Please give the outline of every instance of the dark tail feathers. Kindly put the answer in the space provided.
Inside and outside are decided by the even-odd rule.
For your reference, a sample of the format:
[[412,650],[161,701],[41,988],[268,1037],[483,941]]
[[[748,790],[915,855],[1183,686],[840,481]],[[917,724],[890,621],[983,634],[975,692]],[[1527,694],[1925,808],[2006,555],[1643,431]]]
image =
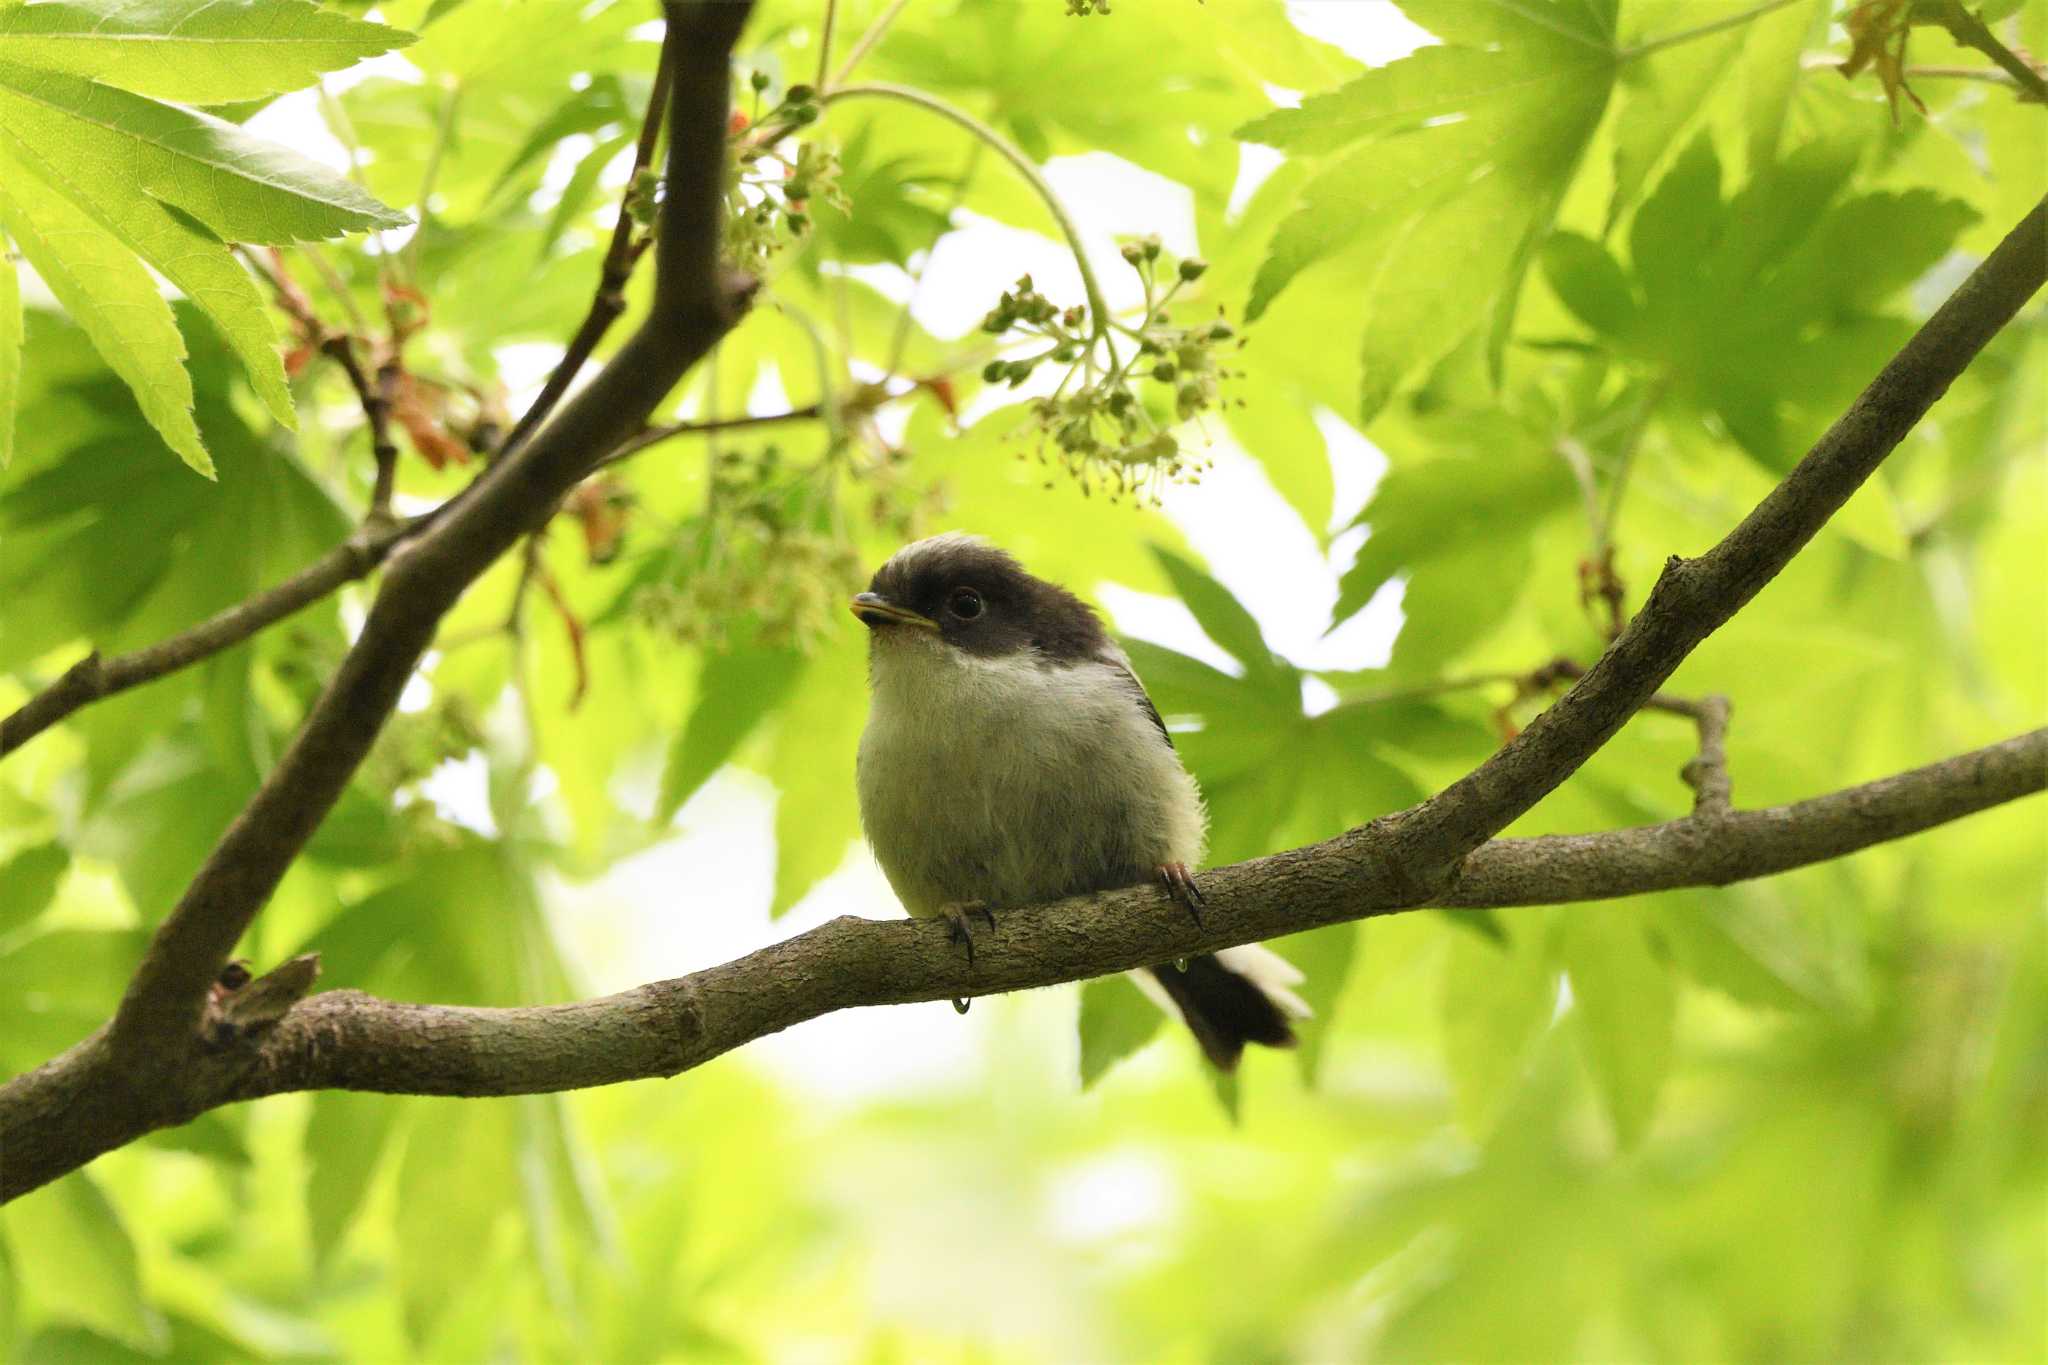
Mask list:
[[1224,966],[1214,955],[1188,959],[1185,970],[1167,964],[1150,969],[1180,1011],[1210,1061],[1225,1072],[1234,1070],[1247,1042],[1274,1047],[1293,1047],[1297,1041],[1286,1013],[1252,981]]

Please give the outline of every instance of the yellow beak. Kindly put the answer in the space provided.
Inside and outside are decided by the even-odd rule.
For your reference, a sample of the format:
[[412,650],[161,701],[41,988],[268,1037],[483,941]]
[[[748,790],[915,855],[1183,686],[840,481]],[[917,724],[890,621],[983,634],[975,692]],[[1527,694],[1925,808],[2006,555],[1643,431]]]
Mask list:
[[901,607],[872,592],[863,592],[852,598],[849,606],[854,615],[870,628],[893,624],[906,625],[936,631],[939,625],[928,617]]

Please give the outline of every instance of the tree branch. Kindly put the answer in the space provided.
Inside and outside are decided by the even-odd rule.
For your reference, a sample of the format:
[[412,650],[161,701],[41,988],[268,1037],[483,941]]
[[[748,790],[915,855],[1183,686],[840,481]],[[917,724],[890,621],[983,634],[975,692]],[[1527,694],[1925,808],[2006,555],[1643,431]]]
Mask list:
[[345,583],[365,577],[386,558],[399,540],[419,529],[421,522],[385,523],[364,526],[319,559],[277,585],[224,610],[184,632],[148,646],[107,659],[93,651],[0,722],[0,758],[87,704],[178,671],[239,643],[322,598]]
[[[1373,914],[1491,894],[1525,872],[1516,894],[1548,899],[1624,894],[1628,887],[1545,880],[1530,860],[1547,850],[1580,857],[1591,847],[1652,868],[1642,887],[1714,883],[1781,870],[2041,790],[2048,767],[2048,732],[2039,731],[1925,770],[1800,807],[1689,821],[1573,843],[1487,840],[1564,780],[1650,698],[1694,647],[1750,600],[1824,524],[2048,275],[2048,200],[2034,209],[1945,303],[1810,452],[1737,528],[1697,560],[1671,558],[1643,608],[1582,680],[1478,769],[1423,804],[1316,845],[1206,874],[1209,913],[1199,925],[1152,887],[1010,912],[1007,929],[964,964],[939,923],[839,921],[721,968],[605,1001],[548,1009],[485,1012],[390,1006],[341,992],[313,998],[231,1048],[202,1046],[200,1016],[231,949],[341,792],[387,718],[444,611],[491,562],[537,525],[596,460],[638,431],[669,388],[732,324],[751,289],[718,268],[729,53],[747,13],[744,4],[669,4],[668,19],[688,32],[664,48],[675,64],[668,192],[662,211],[652,314],[603,371],[525,444],[499,459],[418,538],[392,557],[366,626],[285,756],[224,836],[157,933],[111,1024],[50,1063],[0,1087],[0,1194],[30,1188],[138,1135],[232,1100],[310,1086],[438,1088],[434,1093],[499,1093],[671,1073],[779,1028],[846,1006],[981,995],[1132,968]],[[494,1048],[500,1023],[521,1049]]]
[[664,7],[672,34],[662,50],[671,81],[668,187],[655,237],[656,279],[651,314],[594,380],[521,446],[498,459],[419,536],[391,557],[365,627],[284,756],[221,839],[156,934],[105,1036],[114,1053],[159,1072],[190,1061],[207,992],[233,947],[333,804],[370,748],[446,610],[494,560],[546,519],[562,495],[608,451],[643,428],[649,414],[680,378],[736,321],[751,294],[751,282],[728,277],[720,258],[730,53],[751,5],[675,0]]
[[[204,1053],[168,1085],[178,1102],[168,1115],[105,1099],[103,1033],[0,1090],[0,1135],[9,1157],[0,1174],[0,1200],[18,1195],[150,1130],[217,1106],[287,1091],[337,1088],[391,1093],[478,1096],[549,1092],[677,1074],[775,1031],[844,1008],[980,996],[1089,978],[1326,925],[1420,908],[1382,854],[1381,821],[1316,845],[1203,873],[1206,913],[1201,925],[1151,885],[1005,912],[968,962],[938,921],[841,919],[715,968],[597,999],[553,1006],[489,1009],[397,1003],[346,989],[313,996],[288,1011],[245,1051]],[[2048,788],[2048,728],[1938,763],[1796,804],[1594,835],[1495,840],[1474,851],[1458,884],[1427,903],[1452,908],[1506,907],[1609,898],[1686,886],[1719,886],[1831,859],[2011,801]],[[299,958],[270,974],[284,995],[310,981],[310,959]],[[219,1011],[225,1020],[262,1022],[270,1012],[230,1001]]]
[[588,312],[539,393],[498,448],[503,452],[513,451],[548,417],[625,307],[624,289],[642,248],[636,248],[632,197],[642,191],[643,174],[653,162],[674,68],[675,25],[672,20],[664,30],[663,45],[627,184],[601,270],[599,283]]
[[1981,349],[2048,279],[2048,199],[2029,213],[1919,330],[1780,484],[1724,539],[1695,560],[1671,556],[1643,607],[1590,670],[1558,701],[1472,773],[1401,817],[1387,854],[1414,877],[1419,894],[1428,894],[1453,880],[1462,859],[1557,787],[1639,710],[1701,641],[1727,621],[1779,573],[1882,462]]

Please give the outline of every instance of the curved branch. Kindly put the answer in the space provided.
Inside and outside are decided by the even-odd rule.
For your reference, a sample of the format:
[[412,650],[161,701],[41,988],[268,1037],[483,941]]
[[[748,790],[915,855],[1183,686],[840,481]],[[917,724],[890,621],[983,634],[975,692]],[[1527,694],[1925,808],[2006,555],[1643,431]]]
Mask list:
[[[338,1088],[392,1093],[479,1096],[549,1092],[677,1074],[770,1033],[845,1008],[986,995],[1088,978],[1331,924],[1419,908],[1404,877],[1385,861],[1377,823],[1313,846],[1203,873],[1207,913],[1199,926],[1155,887],[1138,887],[1005,912],[968,962],[939,922],[842,918],[724,965],[606,997],[555,1006],[495,1009],[396,1003],[346,989],[300,1002],[243,1054],[205,1053],[178,1076],[130,1083],[170,1094],[170,1108],[131,1104],[123,1088],[104,1085],[105,1034],[0,1089],[0,1134],[10,1158],[0,1172],[0,1200],[22,1193],[150,1130],[224,1104],[287,1091]],[[2048,788],[2048,728],[1928,766],[1796,804],[1595,835],[1496,840],[1474,852],[1459,883],[1426,903],[1449,907],[1500,907],[1601,899],[1686,886],[1713,886],[1778,873],[1915,833]],[[304,958],[273,972],[305,979]]]
[[522,444],[501,457],[443,509],[429,530],[393,554],[364,628],[281,760],[215,847],[155,936],[108,1029],[109,1046],[146,1070],[164,1071],[186,1062],[196,1044],[206,995],[236,943],[339,796],[374,741],[444,615],[466,588],[522,536],[542,524],[562,496],[607,452],[642,429],[650,413],[688,369],[736,322],[751,295],[753,282],[732,278],[720,260],[730,55],[751,4],[673,0],[664,9],[675,37],[662,48],[671,76],[668,182],[653,248],[657,268],[650,315],[597,376]]
[[363,578],[382,563],[399,541],[420,528],[420,521],[397,523],[386,520],[364,526],[317,560],[279,584],[222,611],[192,628],[151,645],[106,659],[93,651],[0,722],[0,758],[87,704],[176,672],[237,644],[324,597],[346,583]]
[[1670,558],[1642,609],[1589,670],[1566,694],[1480,767],[1402,817],[1390,852],[1426,890],[1448,884],[1461,860],[1562,783],[1646,703],[1698,644],[1747,604],[1794,557],[1875,470],[1984,346],[2048,279],[2048,198],[2022,220],[1919,330],[1792,470],[1735,529],[1697,559]]

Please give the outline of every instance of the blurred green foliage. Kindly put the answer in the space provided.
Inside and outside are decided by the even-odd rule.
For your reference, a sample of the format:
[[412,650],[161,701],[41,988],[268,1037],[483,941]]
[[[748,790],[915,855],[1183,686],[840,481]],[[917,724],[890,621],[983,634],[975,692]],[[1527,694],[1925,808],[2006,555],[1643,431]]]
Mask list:
[[[1343,575],[1332,625],[1397,592],[1405,619],[1383,668],[1329,673],[1288,658],[1157,507],[1113,504],[1031,457],[1030,411],[983,369],[1018,352],[1000,335],[931,336],[898,306],[936,242],[982,219],[1057,235],[1033,188],[959,125],[890,99],[832,102],[800,125],[808,199],[762,175],[734,190],[768,265],[760,306],[674,400],[679,418],[822,403],[823,418],[655,447],[580,492],[548,535],[466,596],[377,750],[257,924],[252,959],[319,950],[326,984],[436,1002],[537,1003],[587,991],[564,886],[616,873],[734,797],[727,764],[773,784],[775,914],[843,868],[858,836],[850,767],[865,697],[842,596],[905,536],[964,526],[1087,592],[1111,583],[1180,600],[1216,648],[1212,663],[1140,640],[1131,653],[1211,802],[1217,862],[1321,839],[1442,787],[1541,705],[1505,679],[1604,644],[1603,583],[1635,606],[1666,555],[1700,551],[1744,512],[2043,187],[2048,114],[1993,82],[1918,78],[1925,116],[1807,59],[1847,48],[1828,0],[1751,9],[1719,0],[1398,0],[1441,43],[1371,70],[1296,29],[1277,0],[1135,5],[1070,18],[1048,0],[947,0],[902,10],[857,72],[948,100],[1033,162],[1101,152],[1185,187],[1206,268],[1174,308],[1242,330],[1218,414],[1175,429],[1183,450],[1242,448]],[[1260,1056],[1214,1094],[1190,1046],[1122,979],[979,1006],[978,1062],[963,1075],[848,1102],[742,1052],[673,1081],[514,1101],[285,1096],[155,1135],[0,1211],[0,1341],[11,1360],[1808,1360],[2041,1360],[2048,1335],[2048,953],[2044,822],[2025,804],[1765,883],[1486,917],[1415,914],[1283,940],[1319,1013],[1298,1056]],[[284,576],[338,540],[366,506],[371,465],[355,395],[317,355],[292,370],[298,431],[285,431],[247,313],[145,303],[116,343],[102,304],[141,277],[123,248],[91,304],[36,232],[77,226],[8,179],[0,221],[48,288],[1,292],[0,703],[14,706],[80,654],[156,641]],[[471,476],[460,447],[505,426],[523,343],[561,344],[587,307],[658,48],[644,5],[398,0],[378,16],[419,39],[319,105],[373,195],[415,216],[418,235],[277,257],[326,324],[370,337],[407,315],[402,507],[426,507]],[[1670,684],[1734,699],[1730,765],[1745,805],[1798,799],[2009,736],[2048,713],[2048,367],[2038,306],[2002,335],[1846,512]],[[86,709],[0,765],[0,1070],[35,1066],[107,1017],[152,927],[286,742],[362,616],[355,587],[200,665]],[[1512,832],[1593,831],[1681,815],[1688,726],[1646,714]],[[737,99],[751,129],[817,76],[821,0],[765,0],[742,45]],[[304,82],[288,43],[239,72],[139,56],[146,95],[218,103]],[[1360,421],[1390,466],[1362,508],[1340,508],[1318,419]],[[280,34],[337,33],[329,70],[388,43],[297,0],[272,0]],[[2048,3],[2022,0],[1991,16],[2016,46],[2048,52]],[[703,881],[662,888],[678,917],[758,914]],[[47,59],[0,6],[0,81]],[[1988,66],[1931,27],[1912,33],[1913,65]],[[488,812],[444,810],[433,776],[476,775]],[[887,7],[841,0],[838,53]]]

